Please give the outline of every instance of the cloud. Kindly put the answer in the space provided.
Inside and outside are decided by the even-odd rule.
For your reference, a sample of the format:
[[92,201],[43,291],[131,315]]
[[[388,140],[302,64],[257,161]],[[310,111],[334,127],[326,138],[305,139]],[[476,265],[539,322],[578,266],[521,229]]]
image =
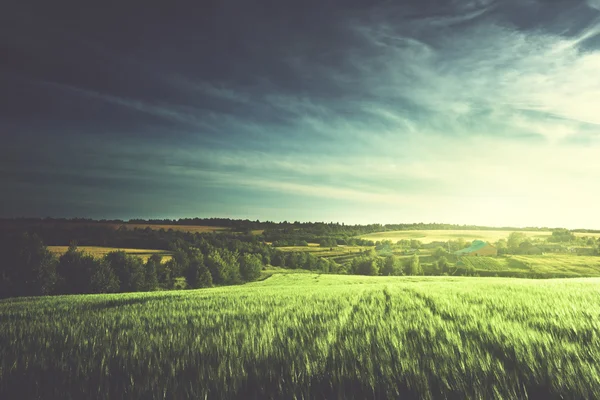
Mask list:
[[[565,130],[565,134],[577,132],[581,124],[600,124],[594,99],[600,97],[600,81],[590,79],[592,71],[600,69],[600,53],[582,51],[577,46],[580,41],[596,33],[597,25],[592,22],[579,37],[567,38],[540,32],[528,33],[487,22],[486,23],[447,33],[444,37],[437,37],[426,43],[416,38],[407,37],[404,32],[396,32],[388,25],[362,26],[357,30],[365,40],[369,49],[383,49],[371,57],[362,56],[351,59],[348,63],[358,66],[364,79],[361,89],[372,97],[385,97],[384,106],[388,112],[393,112],[391,105],[395,103],[399,105],[412,104],[425,111],[430,121],[428,129],[450,132],[481,135],[485,132],[473,132],[472,122],[476,122],[492,135],[514,128],[513,134],[528,133],[517,128],[523,127],[523,120],[530,120],[532,129],[544,122],[539,114],[534,120],[523,110],[547,113],[549,123],[555,123],[554,116],[572,121],[572,129]],[[533,132],[554,140],[553,135],[547,135],[548,129],[538,129]],[[408,113],[395,113],[402,117]]]
[[169,104],[153,103],[99,92],[92,90],[55,82],[41,81],[40,84],[52,87],[81,96],[102,101],[117,106],[158,117],[174,122],[182,123],[197,128],[210,128],[210,125],[206,123],[206,120],[197,116],[202,111],[189,106],[185,106]]
[[587,5],[592,8],[600,11],[600,0],[587,0]]
[[[507,8],[517,13],[516,2],[455,1],[435,16],[416,7],[398,10],[389,4],[373,13],[340,20],[339,27],[346,41],[335,49],[335,56],[299,52],[278,65],[287,69],[264,80],[249,70],[245,85],[165,72],[166,80],[180,96],[181,102],[150,102],[59,84],[49,84],[76,95],[185,125],[192,134],[184,141],[163,140],[155,143],[106,143],[96,146],[97,158],[89,165],[82,161],[73,173],[108,180],[140,181],[152,177],[158,182],[168,182],[173,193],[188,193],[185,203],[191,208],[201,193],[242,198],[249,193],[266,209],[283,207],[282,203],[308,199],[336,211],[348,221],[362,220],[387,222],[419,220],[503,225],[600,224],[600,220],[591,219],[600,171],[597,158],[600,147],[600,80],[595,78],[600,68],[600,51],[583,46],[598,34],[598,20],[574,21],[570,34],[538,29],[522,29],[507,16]],[[272,61],[289,53],[275,47]],[[589,8],[598,9],[598,1],[588,1]]]

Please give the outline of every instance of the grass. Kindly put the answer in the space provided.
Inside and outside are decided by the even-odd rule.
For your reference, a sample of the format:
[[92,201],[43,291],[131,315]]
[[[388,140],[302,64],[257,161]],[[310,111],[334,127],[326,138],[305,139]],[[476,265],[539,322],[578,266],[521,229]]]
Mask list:
[[[172,258],[171,252],[163,250],[141,249],[134,249],[128,248],[122,249],[118,248],[94,246],[79,246],[78,249],[95,257],[100,258],[113,251],[123,251],[128,254],[140,257],[144,260],[144,262],[154,254],[158,254],[162,256],[162,261],[165,262]],[[48,246],[48,249],[53,253],[59,256],[67,252],[69,246]]]
[[526,280],[500,278],[391,278],[301,274],[276,274],[266,280],[242,286],[189,291],[26,298],[0,301],[0,398],[75,398],[110,399],[137,398],[424,398],[600,398],[600,279]]

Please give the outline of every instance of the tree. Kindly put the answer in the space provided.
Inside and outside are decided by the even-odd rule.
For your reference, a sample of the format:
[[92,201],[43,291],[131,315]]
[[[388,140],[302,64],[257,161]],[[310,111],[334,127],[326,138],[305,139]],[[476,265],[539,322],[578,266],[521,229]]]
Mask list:
[[90,293],[111,293],[118,292],[120,287],[120,283],[115,273],[105,260],[89,259],[87,261],[90,270]]
[[205,265],[201,265],[198,273],[198,277],[196,283],[196,287],[199,288],[205,288],[212,287],[213,285],[212,276],[210,272],[206,266]]
[[206,265],[212,276],[212,281],[217,284],[223,284],[227,278],[227,266],[221,255],[217,250],[213,250],[206,258]]
[[240,281],[239,270],[239,265],[236,259],[234,258],[232,253],[227,250],[223,250],[219,251],[215,250],[210,253],[206,259],[206,265],[211,273],[213,282],[217,284],[228,284],[237,283]]
[[153,254],[146,262],[144,269],[145,269],[145,275],[144,290],[149,291],[155,290],[159,287],[158,276],[158,271],[162,262],[162,256],[158,254]]
[[400,259],[394,255],[390,255],[385,258],[381,271],[381,275],[387,276],[391,276],[402,275],[402,271]]
[[409,261],[406,266],[406,275],[422,275],[423,273],[422,267],[421,267],[420,263],[419,256],[415,254],[412,257]]
[[317,263],[315,268],[320,271],[325,273],[330,272],[331,265],[330,264],[325,258],[318,258]]
[[192,258],[186,271],[185,270],[185,275],[186,281],[189,287],[194,288],[200,288],[211,287],[213,284],[212,276],[209,270],[205,264],[204,259],[201,254],[199,254]]
[[576,240],[576,235],[567,229],[557,229],[552,231],[552,234],[550,238],[548,238],[548,241],[555,242],[570,242]]
[[410,247],[417,250],[421,248],[422,247],[422,243],[419,240],[411,239],[410,243]]
[[138,257],[131,256],[122,251],[115,251],[107,254],[104,258],[105,261],[115,273],[120,283],[119,292],[134,292],[142,290],[145,288],[145,273],[143,264],[141,259]]
[[507,241],[507,249],[510,253],[514,253],[518,251],[520,243],[521,244],[526,239],[526,235],[521,232],[513,232],[509,234]]
[[507,240],[505,239],[499,239],[495,244],[496,247],[499,255],[504,254],[506,253],[507,249]]
[[173,289],[175,282],[175,277],[174,273],[175,267],[175,262],[172,258],[166,262],[157,265],[157,278],[160,288],[165,289]]
[[0,297],[49,295],[54,292],[57,280],[56,267],[56,258],[44,245],[41,239],[36,234],[26,234],[16,237],[6,238],[0,243],[2,258],[0,265]]
[[354,270],[356,274],[363,275],[374,276],[379,274],[379,267],[376,258],[363,257],[353,259],[355,263]]
[[438,259],[442,257],[446,257],[449,254],[443,247],[439,246],[434,250],[433,255],[434,258]]
[[[188,268],[192,258],[197,252],[183,250],[181,247],[173,253],[174,264],[172,265],[173,269],[173,273],[175,277],[183,275]],[[191,258],[189,253],[193,253]]]
[[467,243],[463,238],[459,238],[456,240],[450,240],[447,242],[449,247],[450,251],[455,251],[460,250],[466,247],[467,247]]
[[89,293],[91,290],[91,273],[95,265],[93,257],[91,255],[80,252],[75,244],[71,244],[68,250],[60,257],[56,268],[58,276],[57,292],[63,294],[74,294]]
[[254,281],[259,278],[263,267],[262,263],[259,256],[252,254],[244,254],[240,259],[240,272],[242,280],[247,282]]
[[281,251],[275,251],[275,252],[271,257],[271,264],[278,267],[285,268],[286,266],[286,260],[285,253]]
[[436,264],[437,264],[437,268],[439,272],[443,274],[449,272],[449,264],[447,258],[444,256],[443,256],[439,258]]

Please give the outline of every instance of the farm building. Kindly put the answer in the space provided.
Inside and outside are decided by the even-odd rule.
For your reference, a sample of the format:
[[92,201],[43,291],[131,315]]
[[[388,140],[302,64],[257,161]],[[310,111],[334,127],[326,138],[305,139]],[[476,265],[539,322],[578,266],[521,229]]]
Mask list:
[[454,254],[458,256],[497,256],[497,249],[493,246],[486,242],[479,240],[475,240],[470,247],[456,251]]

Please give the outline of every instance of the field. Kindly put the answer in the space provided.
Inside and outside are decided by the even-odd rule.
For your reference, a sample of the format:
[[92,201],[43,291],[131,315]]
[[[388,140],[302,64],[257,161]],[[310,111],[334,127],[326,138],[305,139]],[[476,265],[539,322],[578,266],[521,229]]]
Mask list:
[[557,254],[548,254],[546,255],[516,255],[496,258],[488,257],[463,257],[462,261],[465,265],[474,267],[477,272],[491,271],[500,275],[505,272],[514,276],[533,277],[600,277],[600,257]]
[[[79,246],[78,249],[95,257],[100,258],[113,251],[123,251],[127,254],[137,256],[143,259],[144,262],[154,254],[158,254],[162,256],[162,261],[165,262],[172,258],[171,252],[163,250],[141,249],[134,249],[126,248],[124,249],[108,247],[90,246]],[[53,253],[59,256],[67,252],[69,246],[48,246],[48,249]]]
[[[478,239],[490,242],[494,242],[502,238],[506,239],[512,231],[476,230],[408,230],[404,231],[390,231],[373,233],[359,236],[361,238],[375,241],[390,240],[395,243],[399,240],[406,239],[413,239],[421,241],[423,243],[429,243],[437,241],[442,241],[455,240],[461,238],[467,241],[470,241]],[[545,239],[551,235],[551,232],[537,231],[523,231],[522,233],[534,239]],[[588,234],[590,237],[592,234]]]
[[357,253],[361,252],[367,249],[374,248],[371,246],[345,246],[327,247],[323,247],[315,246],[309,243],[309,246],[291,246],[277,247],[277,249],[286,252],[309,252],[314,255],[321,257],[334,257]]
[[110,224],[116,229],[122,226],[128,229],[142,229],[149,228],[154,230],[158,230],[162,229],[167,230],[171,229],[175,231],[179,231],[193,233],[206,233],[211,232],[226,231],[230,229],[222,227],[206,226],[184,225],[173,225],[151,224],[133,224],[127,223],[125,224]]
[[[408,230],[404,231],[394,231],[380,232],[362,235],[359,237],[361,238],[375,241],[390,240],[395,243],[399,240],[404,239],[413,239],[421,241],[423,243],[429,243],[437,241],[442,241],[455,240],[461,238],[467,241],[470,241],[478,239],[490,242],[495,242],[502,238],[506,239],[512,231],[476,230]],[[527,236],[533,239],[545,239],[552,235],[550,231],[521,231]],[[600,237],[599,233],[575,233],[576,236]]]
[[[104,227],[109,227],[115,229],[115,230],[121,227],[128,229],[142,229],[149,228],[154,230],[158,230],[162,229],[167,230],[171,229],[177,231],[196,233],[202,233],[224,231],[229,231],[229,229],[224,227],[187,225],[174,225],[152,224],[119,223],[101,222],[75,222],[69,221],[65,222],[61,221],[56,222],[36,221],[2,221],[2,225],[3,227],[12,229],[34,227],[40,226],[49,227],[55,226],[70,229],[79,228],[83,226]],[[263,231],[255,231],[261,233]]]
[[600,398],[600,279],[528,280],[497,278],[393,278],[300,274],[275,275],[263,281],[239,286],[188,291],[26,298],[0,301],[0,398],[83,398],[110,399],[137,398],[438,398]]

